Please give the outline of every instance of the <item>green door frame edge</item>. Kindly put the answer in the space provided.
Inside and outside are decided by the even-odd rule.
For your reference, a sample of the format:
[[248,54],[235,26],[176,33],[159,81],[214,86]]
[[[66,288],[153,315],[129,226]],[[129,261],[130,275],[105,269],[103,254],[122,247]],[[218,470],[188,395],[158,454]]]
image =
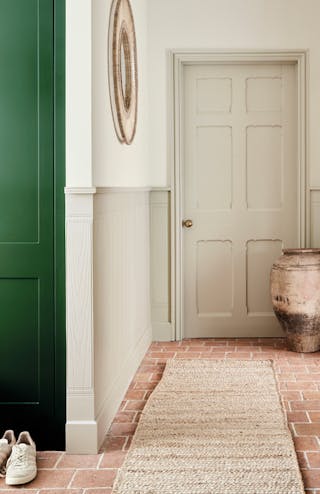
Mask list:
[[54,0],[54,76],[54,240],[54,260],[55,284],[54,288],[55,302],[55,383],[55,398],[56,436],[53,440],[57,448],[65,449],[66,396],[66,305],[65,264],[65,198],[64,194],[65,178],[65,0]]

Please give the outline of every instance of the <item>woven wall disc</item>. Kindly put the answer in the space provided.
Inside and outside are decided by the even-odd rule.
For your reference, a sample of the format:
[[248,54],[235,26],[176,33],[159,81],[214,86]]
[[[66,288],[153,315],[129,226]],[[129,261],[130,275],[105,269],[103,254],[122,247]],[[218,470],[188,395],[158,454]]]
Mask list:
[[119,140],[127,144],[131,143],[135,135],[137,119],[137,91],[138,87],[137,74],[137,63],[136,40],[134,22],[132,11],[129,0],[114,0],[111,6],[109,26],[109,86],[112,111],[115,129]]

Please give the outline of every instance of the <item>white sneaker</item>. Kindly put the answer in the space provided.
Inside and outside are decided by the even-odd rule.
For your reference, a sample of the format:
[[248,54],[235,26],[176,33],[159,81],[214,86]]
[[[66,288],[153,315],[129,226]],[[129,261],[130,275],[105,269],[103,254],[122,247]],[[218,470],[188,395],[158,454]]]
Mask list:
[[0,477],[4,477],[6,472],[6,467],[7,461],[11,453],[13,445],[17,442],[16,441],[14,433],[12,430],[6,430],[2,438],[0,440]]
[[7,463],[7,469],[5,481],[7,485],[17,485],[29,482],[35,478],[37,474],[36,457],[36,446],[28,431],[23,432],[21,432],[16,443],[12,448],[12,452]]

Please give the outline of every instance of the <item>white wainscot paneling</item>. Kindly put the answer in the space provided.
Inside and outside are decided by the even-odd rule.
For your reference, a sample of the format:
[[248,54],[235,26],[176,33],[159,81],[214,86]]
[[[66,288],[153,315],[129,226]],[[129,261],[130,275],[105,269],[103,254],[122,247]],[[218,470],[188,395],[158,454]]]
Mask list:
[[95,405],[98,430],[98,442],[101,444],[131,380],[151,342],[150,291],[150,236],[149,191],[144,189],[116,189],[98,188],[94,205],[94,285],[95,357],[94,361],[95,377]]
[[150,205],[151,203],[150,216],[151,255],[151,306],[153,337],[153,341],[169,341],[174,339],[173,330],[171,322],[171,300],[170,251],[170,192],[167,190],[154,190],[151,192]]
[[311,247],[316,248],[320,248],[320,189],[318,190],[311,190]]

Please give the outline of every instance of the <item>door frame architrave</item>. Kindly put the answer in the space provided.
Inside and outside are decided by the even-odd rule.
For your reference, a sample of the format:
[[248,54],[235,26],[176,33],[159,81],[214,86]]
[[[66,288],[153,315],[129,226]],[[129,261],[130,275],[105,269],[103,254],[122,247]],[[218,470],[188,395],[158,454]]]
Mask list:
[[66,271],[65,260],[65,199],[64,195],[65,177],[65,72],[66,0],[53,0],[54,32],[54,57],[53,74],[54,82],[53,111],[54,127],[53,136],[54,148],[53,152],[54,194],[54,299],[54,370],[55,374],[54,407],[56,426],[56,448],[65,449],[66,396],[66,300],[65,275]]
[[297,86],[298,126],[297,133],[298,143],[297,147],[299,176],[298,180],[300,193],[298,208],[300,213],[299,218],[299,234],[301,247],[309,244],[310,236],[310,226],[309,197],[310,191],[308,177],[308,151],[307,147],[308,139],[307,111],[308,97],[307,81],[308,55],[308,50],[280,50],[236,51],[195,51],[169,50],[168,55],[168,118],[168,137],[169,157],[171,172],[171,303],[172,339],[180,341],[183,337],[183,281],[182,270],[183,248],[181,223],[182,217],[182,168],[184,143],[182,126],[183,118],[183,98],[184,66],[200,64],[248,64],[252,63],[267,64],[279,64],[292,63],[296,65]]

